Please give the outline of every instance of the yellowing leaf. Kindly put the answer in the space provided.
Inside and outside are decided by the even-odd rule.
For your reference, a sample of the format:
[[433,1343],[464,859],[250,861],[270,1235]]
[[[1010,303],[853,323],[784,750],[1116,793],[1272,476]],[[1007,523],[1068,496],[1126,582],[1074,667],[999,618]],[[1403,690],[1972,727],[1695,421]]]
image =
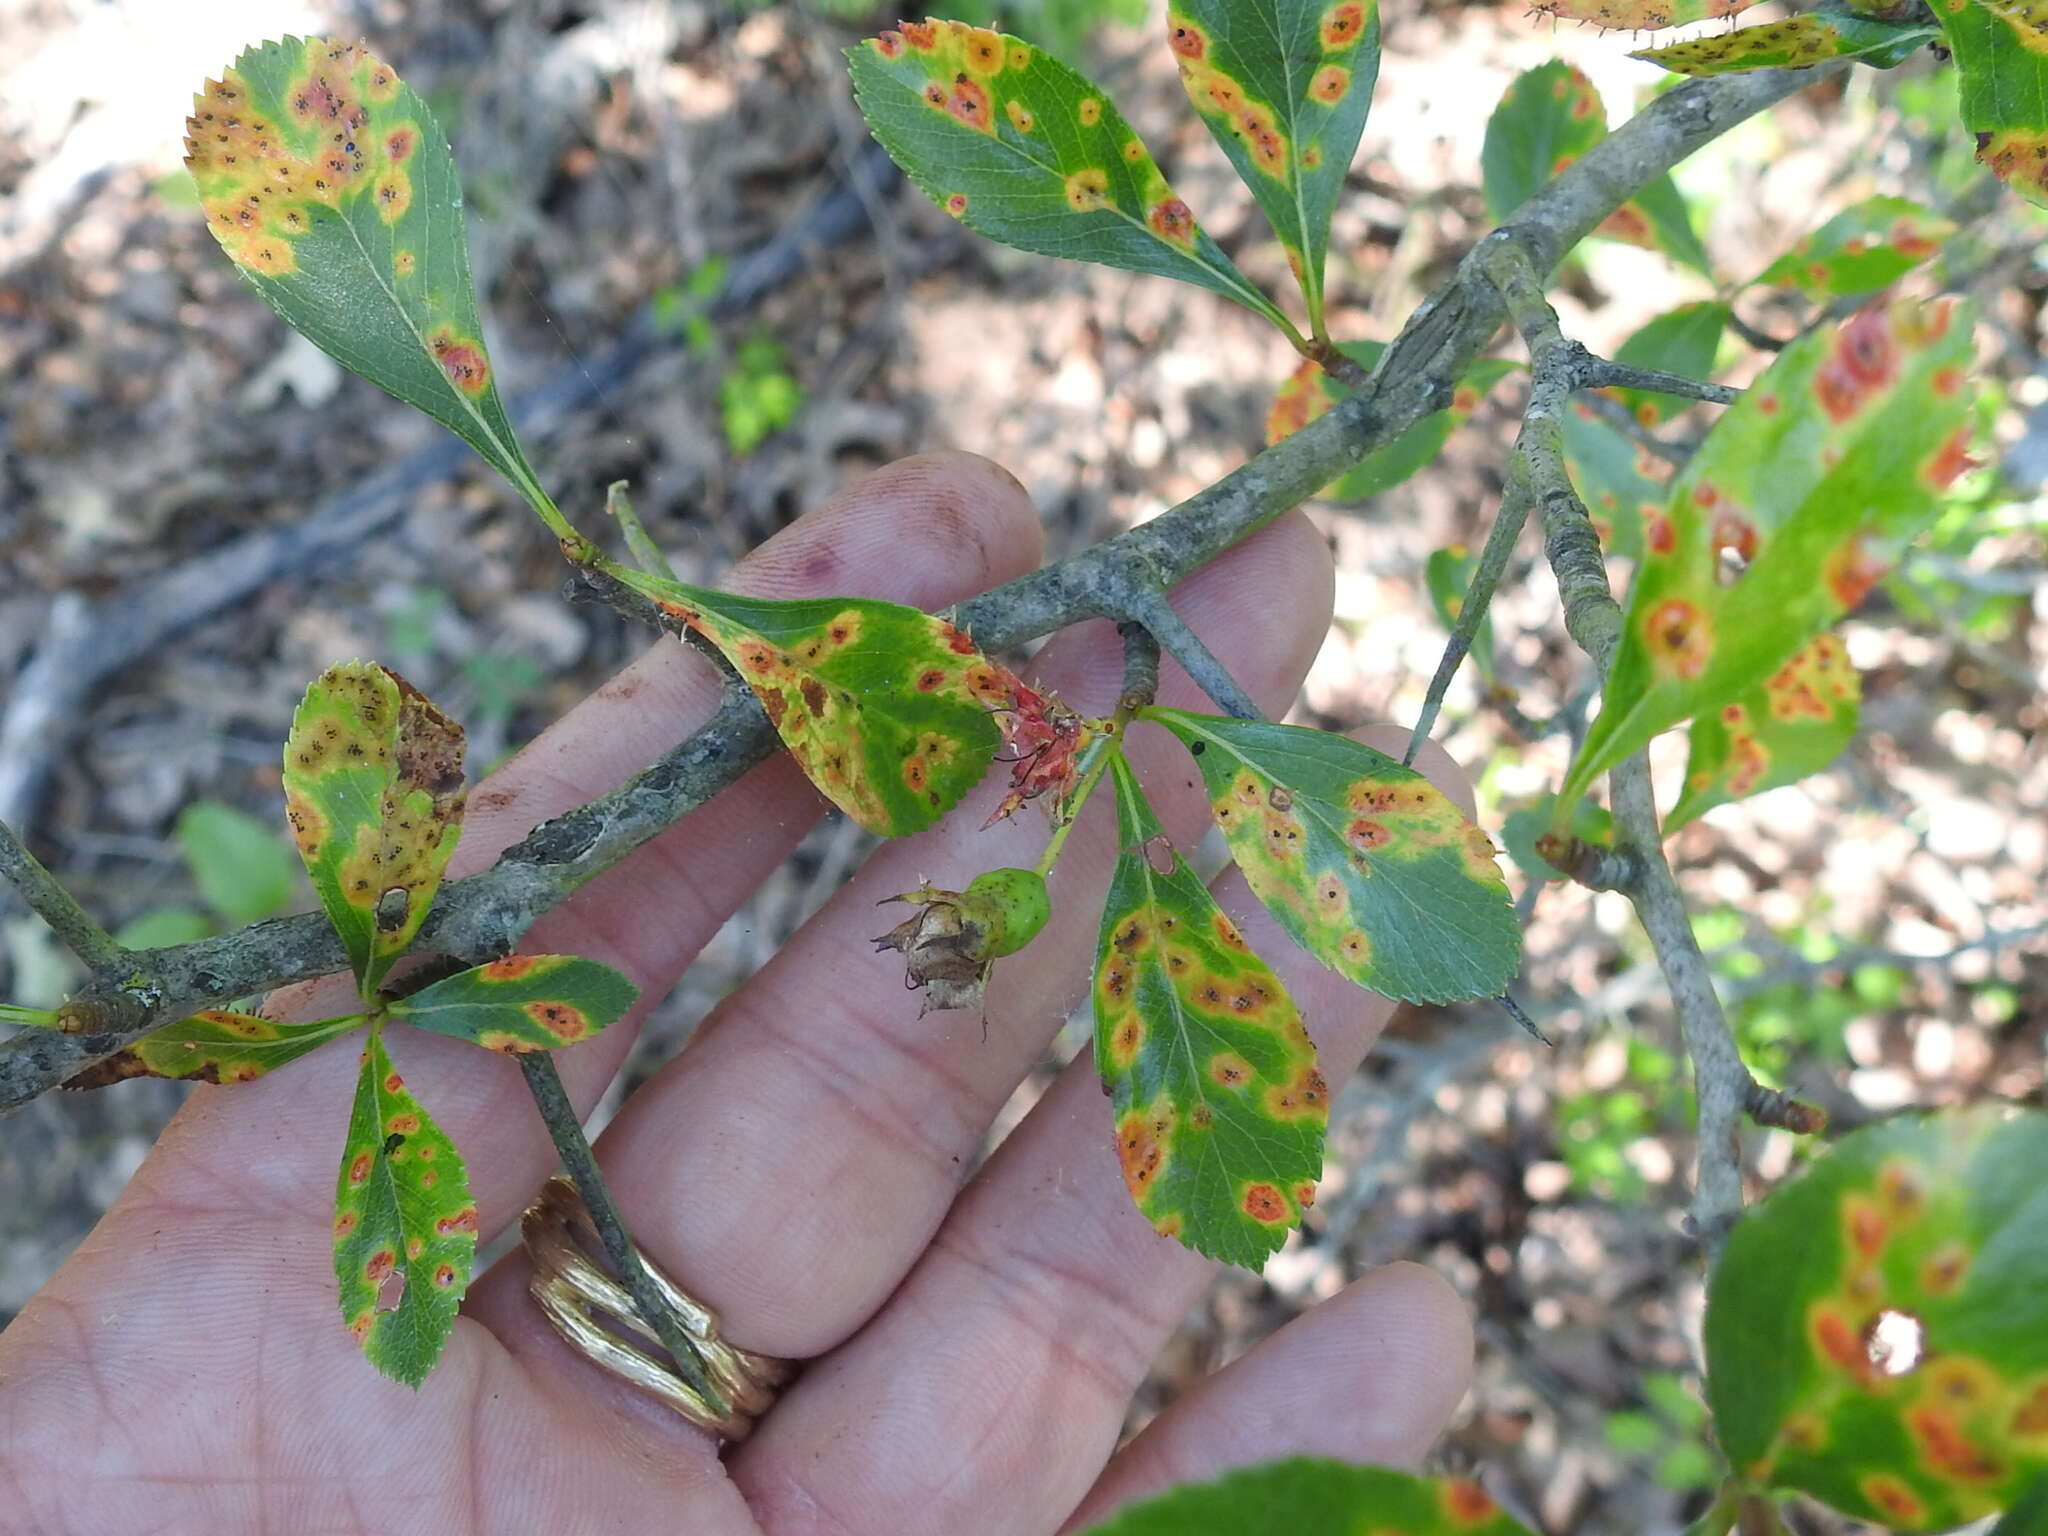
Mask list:
[[1141,715],[1174,733],[1194,754],[1209,793],[1212,813],[1251,889],[1294,940],[1328,967],[1391,998],[1436,1002],[1502,993],[1518,966],[1521,941],[1492,842],[1420,773],[1341,735],[1307,728],[1211,717],[1153,706]]
[[343,942],[365,997],[371,994],[422,924],[458,839],[463,803],[463,733],[422,694],[387,669],[373,663],[351,662],[332,667],[312,684],[295,714],[284,757],[283,779],[288,821],[320,900]]
[[365,1022],[361,1013],[301,1023],[284,1023],[230,1010],[208,1010],[157,1029],[123,1050],[88,1067],[65,1082],[70,1088],[97,1088],[138,1075],[231,1084],[252,1080],[308,1052]]
[[1057,59],[1021,39],[953,21],[904,22],[847,52],[858,105],[874,135],[915,184],[953,216],[983,235],[1024,250],[1177,278],[1231,298],[1288,331],[1291,324],[1208,237],[1104,91]]
[[390,67],[361,46],[323,38],[288,38],[250,48],[196,99],[184,142],[208,227],[257,292],[288,323],[351,370],[450,427],[545,514],[560,520],[525,459],[501,402],[483,340],[469,270],[461,188],[446,140],[427,105]]
[[984,775],[1001,739],[993,712],[1015,704],[1010,674],[984,657],[965,634],[947,621],[901,605],[855,597],[775,602],[693,587],[652,575],[617,568],[613,575],[651,596],[667,615],[709,639],[753,688],[787,747],[816,787],[861,825],[883,836],[904,836],[934,822]]
[[403,1084],[376,1030],[366,1045],[336,1191],[333,1249],[342,1318],[369,1360],[384,1374],[416,1387],[425,1379],[446,1341],[472,1273],[479,1215],[463,1164],[452,1143]]
[[[1094,990],[1096,1064],[1111,1098],[1118,1158],[1133,1202],[1158,1230],[1211,1257],[1255,1268],[1281,1243],[1312,1199],[1321,1171],[1329,1092],[1301,1017],[1275,974],[1249,947],[1197,877],[1170,847],[1131,770],[1119,754],[1111,759],[1121,847],[1103,913]],[[1154,858],[1171,860],[1164,874]]]

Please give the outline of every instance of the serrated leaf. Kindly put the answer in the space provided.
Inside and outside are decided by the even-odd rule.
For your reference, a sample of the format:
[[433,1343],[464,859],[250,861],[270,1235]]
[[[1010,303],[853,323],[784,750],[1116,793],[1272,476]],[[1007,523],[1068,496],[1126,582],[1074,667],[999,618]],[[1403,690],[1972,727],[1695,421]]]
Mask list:
[[1947,485],[1968,465],[1971,343],[1969,317],[1947,300],[1928,305],[1904,300],[1867,307],[1849,321],[1794,341],[1716,424],[1675,484],[1666,517],[1652,520],[1602,706],[1566,781],[1563,800],[1575,801],[1595,778],[1672,724],[1743,698],[1861,599],[1938,510]]
[[[1495,385],[1519,365],[1500,359],[1483,359],[1472,364],[1453,392],[1452,404],[1413,423],[1390,442],[1371,453],[1322,492],[1326,498],[1345,501],[1365,500],[1403,482],[1436,458],[1452,433],[1469,419]],[[1325,413],[1350,391],[1329,377],[1317,362],[1304,360],[1280,387],[1267,417],[1266,440],[1270,447]],[[1385,349],[1384,342],[1341,343],[1339,350],[1370,372]]]
[[[1605,110],[1595,86],[1581,71],[1561,61],[1553,61],[1518,75],[1489,119],[1482,151],[1483,190],[1488,211],[1495,223],[1505,222],[1517,207],[1608,135]],[[1708,264],[1676,185],[1665,174],[1650,182],[1637,197],[1611,214],[1594,233],[1659,250],[1705,274]]]
[[464,801],[461,730],[410,684],[378,664],[357,661],[333,666],[310,686],[296,713],[284,756],[283,782],[288,822],[321,902],[343,943],[366,997],[419,930],[458,839]]
[[1645,525],[1661,515],[1668,496],[1667,467],[1598,416],[1591,406],[1576,400],[1561,418],[1563,453],[1567,469],[1607,554],[1635,560],[1641,557]]
[[295,868],[291,854],[277,827],[219,801],[198,801],[186,807],[177,818],[176,831],[195,882],[208,905],[228,923],[240,926],[279,914],[290,904],[295,884]]
[[509,1053],[555,1048],[588,1040],[626,1013],[638,995],[638,988],[617,970],[590,959],[557,955],[514,955],[446,977],[391,1006],[391,1016],[420,1028]]
[[1736,1470],[1758,1483],[1802,1490],[1849,1514],[1901,1533],[1942,1530],[1998,1511],[2048,1469],[2048,1191],[2038,1174],[2048,1156],[2048,1117],[1979,1107],[1895,1120],[1850,1134],[1804,1173],[1766,1198],[1737,1224],[1711,1281],[1705,1327],[1708,1390],[1718,1436]]
[[618,579],[650,595],[667,615],[709,639],[753,688],[786,746],[817,788],[864,827],[883,836],[905,836],[935,821],[983,776],[1001,737],[993,712],[1014,706],[1010,674],[984,657],[964,633],[943,619],[897,604],[855,597],[773,601],[699,588],[623,568],[612,571]]
[[1329,1097],[1312,1042],[1282,983],[1212,900],[1204,884],[1169,845],[1127,762],[1117,753],[1109,764],[1117,802],[1120,851],[1103,911],[1094,988],[1096,1064],[1112,1102],[1118,1158],[1131,1199],[1159,1231],[1210,1257],[1256,1270],[1298,1222],[1320,1179]]
[[137,1076],[195,1080],[217,1084],[252,1081],[365,1022],[361,1013],[307,1022],[283,1023],[231,1010],[208,1010],[165,1026],[66,1080],[67,1088],[96,1088]]
[[1978,141],[1977,159],[2029,201],[2048,207],[2048,35],[2042,31],[2048,15],[2039,0],[1945,0],[1934,8],[1956,65],[1961,121]]
[[1718,709],[1700,714],[1694,721],[1684,792],[1663,823],[1667,834],[1715,806],[1797,781],[1832,764],[1854,737],[1860,712],[1860,680],[1841,641],[1830,633],[1815,637],[1756,689]]
[[[1479,565],[1478,554],[1463,543],[1433,550],[1426,559],[1424,571],[1425,586],[1440,621],[1448,632],[1455,629],[1473,576]],[[1472,641],[1471,654],[1483,684],[1491,689],[1495,676],[1491,617],[1489,613],[1480,623]]]
[[1313,328],[1321,335],[1324,269],[1330,219],[1366,121],[1380,61],[1378,0],[1175,0],[1167,18],[1169,42],[1190,99],[1274,228],[1301,285]]
[[186,163],[198,188],[208,227],[249,282],[280,317],[343,365],[449,427],[536,505],[552,508],[528,464],[501,403],[483,339],[470,275],[460,182],[445,137],[423,99],[363,46],[321,38],[288,38],[250,48],[197,98],[186,128]]
[[444,1345],[472,1274],[479,1218],[462,1160],[452,1143],[403,1084],[377,1030],[366,1044],[336,1190],[333,1251],[342,1318],[368,1359],[383,1373],[416,1388],[425,1379]]
[[1538,0],[1530,7],[1531,13],[1563,20],[1589,23],[1606,30],[1655,31],[1684,26],[1701,20],[1730,18],[1748,9],[1756,0]]
[[1844,14],[1809,13],[1781,20],[1635,52],[1630,56],[1687,76],[1726,74],[1766,68],[1801,68],[1836,59],[1856,60],[1875,67],[1892,67],[1940,36],[1936,26],[1900,26]]
[[[1716,370],[1720,342],[1730,316],[1730,306],[1722,301],[1687,303],[1655,317],[1633,332],[1615,351],[1614,360],[1633,366],[1658,369],[1702,381],[1710,379]],[[1622,403],[1642,426],[1654,428],[1694,404],[1690,398],[1631,388],[1612,388],[1605,392]]]
[[1792,288],[1816,298],[1867,293],[1882,289],[1937,252],[1958,226],[1903,198],[1874,195],[1841,212],[1761,272],[1749,285]]
[[1142,715],[1174,733],[1195,756],[1210,796],[1212,813],[1250,887],[1295,941],[1326,965],[1359,984],[1399,1000],[1437,1002],[1501,994],[1518,968],[1520,939],[1492,842],[1420,773],[1347,737],[1315,729],[1197,715],[1153,706]]
[[1125,1508],[1103,1523],[1089,1528],[1084,1536],[1250,1536],[1254,1533],[1283,1533],[1292,1536],[1528,1536],[1527,1528],[1509,1518],[1474,1481],[1423,1477],[1391,1470],[1298,1457],[1235,1471],[1214,1482],[1183,1486]]
[[1050,54],[1016,38],[952,21],[905,22],[847,51],[857,104],[878,141],[919,188],[977,233],[1024,250],[1179,279],[1224,295],[1290,331],[1291,324],[1208,237],[1103,90]]

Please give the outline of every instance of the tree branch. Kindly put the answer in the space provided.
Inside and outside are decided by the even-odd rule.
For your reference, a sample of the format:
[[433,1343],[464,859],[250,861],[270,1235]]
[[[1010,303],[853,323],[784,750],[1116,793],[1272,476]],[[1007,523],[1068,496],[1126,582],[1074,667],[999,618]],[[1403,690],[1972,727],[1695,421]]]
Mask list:
[[110,973],[121,969],[129,953],[101,928],[5,824],[0,822],[0,872],[27,904],[91,970]]
[[[1821,1112],[1758,1084],[1741,1059],[1673,872],[1665,858],[1646,752],[1635,753],[1611,770],[1608,787],[1618,846],[1610,852],[1576,848],[1594,882],[1627,894],[1658,958],[1694,1070],[1700,1142],[1690,1223],[1711,1256],[1717,1253],[1743,1206],[1740,1123],[1747,1112],[1769,1124],[1815,1132],[1826,1122]],[[1562,413],[1589,360],[1584,348],[1565,336],[1525,255],[1491,236],[1479,252],[1531,355],[1532,384],[1509,478],[1525,480],[1544,511],[1546,546],[1565,603],[1567,627],[1605,683],[1621,636],[1622,613],[1609,584],[1597,533],[1565,470],[1562,455]]]
[[[1306,427],[1154,521],[962,604],[954,617],[985,650],[1003,650],[1091,617],[1119,619],[1134,576],[1165,589],[1321,488],[1416,421],[1449,404],[1456,382],[1497,331],[1506,309],[1483,266],[1484,241],[1412,316],[1367,384]],[[621,789],[536,829],[489,870],[443,888],[419,938],[419,948],[475,961],[506,954],[540,914],[696,807],[776,748],[775,734],[753,696],[734,680],[710,722]],[[0,1045],[0,1114],[5,1114],[156,1027],[219,998],[239,996],[342,968],[341,946],[321,916],[309,913],[192,944],[128,955],[122,977],[98,972],[73,1001],[79,1034],[27,1030]],[[1831,73],[1826,66],[1689,81],[1661,97],[1524,203],[1488,242],[1515,251],[1531,273],[1544,273],[1641,187],[1731,126]]]

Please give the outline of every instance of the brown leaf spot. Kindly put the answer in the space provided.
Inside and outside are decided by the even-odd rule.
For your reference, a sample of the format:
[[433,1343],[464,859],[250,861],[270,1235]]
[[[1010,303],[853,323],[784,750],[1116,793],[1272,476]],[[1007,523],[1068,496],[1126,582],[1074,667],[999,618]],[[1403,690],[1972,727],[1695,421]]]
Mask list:
[[1336,51],[1349,47],[1358,41],[1365,29],[1364,7],[1353,0],[1346,0],[1326,10],[1320,21],[1319,34],[1323,50],[1327,52]]
[[1340,102],[1349,91],[1351,80],[1351,71],[1340,66],[1330,65],[1318,70],[1311,80],[1308,94],[1314,99],[1326,105],[1334,105]]
[[1206,58],[1209,45],[1206,33],[1191,21],[1182,18],[1175,21],[1171,27],[1169,41],[1172,52],[1182,59],[1199,62]]
[[1221,1086],[1233,1088],[1240,1087],[1251,1081],[1254,1074],[1250,1063],[1235,1052],[1222,1051],[1211,1057],[1207,1066],[1208,1075]]
[[1117,1128],[1117,1145],[1119,1160],[1128,1192],[1134,1201],[1141,1202],[1165,1161],[1167,1149],[1153,1122],[1143,1112],[1133,1111],[1123,1117]]
[[435,1223],[435,1230],[439,1235],[448,1236],[461,1232],[474,1233],[477,1229],[477,1208],[472,1204],[448,1216],[437,1219]]
[[367,1150],[358,1153],[349,1164],[348,1181],[351,1186],[360,1186],[368,1177],[372,1164],[372,1154]]
[[953,193],[946,198],[944,206],[949,215],[957,219],[964,217],[968,207],[968,198],[962,193]]

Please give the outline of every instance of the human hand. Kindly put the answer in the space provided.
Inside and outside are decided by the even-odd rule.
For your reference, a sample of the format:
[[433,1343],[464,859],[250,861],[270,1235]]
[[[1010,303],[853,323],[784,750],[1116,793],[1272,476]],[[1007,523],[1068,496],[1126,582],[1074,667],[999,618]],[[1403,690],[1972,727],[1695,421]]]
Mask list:
[[[1422,1454],[1464,1392],[1473,1345],[1463,1306],[1429,1270],[1399,1264],[1364,1277],[1172,1404],[1128,1446],[1116,1448],[1129,1398],[1215,1267],[1149,1227],[1125,1195],[1091,1061],[1075,1061],[979,1171],[965,1178],[991,1121],[1084,992],[1116,832],[1100,808],[1082,818],[1052,879],[1054,917],[1026,954],[996,966],[986,1015],[919,1014],[896,969],[870,952],[880,896],[1036,858],[1045,833],[1031,814],[975,831],[1002,788],[995,775],[958,813],[923,835],[886,846],[628,1102],[597,1145],[608,1183],[649,1258],[720,1314],[729,1341],[805,1364],[747,1441],[730,1452],[561,1343],[527,1295],[528,1263],[518,1248],[477,1281],[438,1367],[415,1394],[365,1364],[335,1314],[329,1219],[356,1045],[331,1047],[247,1086],[197,1088],[105,1219],[0,1339],[0,1480],[10,1530],[107,1536],[146,1531],[771,1533],[775,1536],[1051,1536],[1171,1484],[1287,1453],[1401,1464]],[[1042,530],[1017,483],[981,459],[936,455],[892,464],[771,540],[733,572],[733,586],[773,598],[849,592],[938,608],[1037,566]],[[790,853],[823,804],[780,754],[537,923],[526,946],[606,960],[658,1000],[755,885]],[[473,792],[454,874],[483,867],[540,821],[611,788],[696,728],[720,691],[709,664],[667,641],[622,673]],[[1327,628],[1332,570],[1322,539],[1295,513],[1235,548],[1178,589],[1175,606],[1268,709],[1289,701]],[[514,1063],[394,1025],[397,1065],[466,1157],[485,1241],[517,1220],[555,1161]],[[1293,992],[1334,1082],[1348,1076],[1392,1010],[1288,944],[1234,875],[1217,882],[1219,900]],[[1036,661],[1036,679],[1084,708],[1105,709],[1120,690],[1120,645],[1100,623],[1055,638]],[[1206,820],[1199,784],[1161,732],[1138,732],[1130,751],[1170,832],[1191,841]],[[557,1057],[572,1096],[587,1111],[620,1066],[639,1014]],[[277,995],[267,1011],[310,1017],[346,990],[329,981]],[[1161,698],[1206,707],[1169,663]]]

